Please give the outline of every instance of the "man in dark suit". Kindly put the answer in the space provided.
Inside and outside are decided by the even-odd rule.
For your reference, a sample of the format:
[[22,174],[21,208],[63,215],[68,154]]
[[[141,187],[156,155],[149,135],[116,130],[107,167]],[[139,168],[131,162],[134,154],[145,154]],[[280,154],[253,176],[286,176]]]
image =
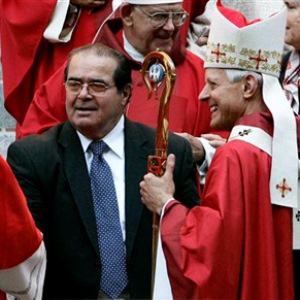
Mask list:
[[[41,135],[32,135],[13,143],[8,149],[8,160],[27,198],[28,204],[37,225],[43,233],[48,259],[45,284],[44,299],[95,299],[104,297],[100,281],[102,267],[98,244],[96,220],[93,203],[90,175],[92,155],[89,146],[93,140],[103,140],[110,148],[103,156],[112,170],[118,201],[121,228],[126,249],[126,262],[128,285],[119,298],[126,296],[133,299],[149,299],[151,295],[151,275],[152,213],[141,203],[139,184],[147,170],[147,161],[148,155],[154,154],[155,142],[155,130],[139,123],[134,123],[125,118],[123,114],[131,95],[131,70],[130,65],[123,55],[112,49],[100,44],[94,44],[77,49],[71,54],[65,77],[65,84],[67,93],[66,106],[69,121],[60,124]],[[177,160],[175,171],[176,197],[189,207],[195,205],[199,200],[194,175],[191,150],[189,144],[183,139],[171,134],[169,142],[169,152],[175,153]]]

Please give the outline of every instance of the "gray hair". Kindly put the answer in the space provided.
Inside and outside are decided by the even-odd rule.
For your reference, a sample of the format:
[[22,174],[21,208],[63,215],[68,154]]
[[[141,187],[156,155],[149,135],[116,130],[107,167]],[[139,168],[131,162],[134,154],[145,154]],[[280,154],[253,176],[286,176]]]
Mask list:
[[259,84],[262,85],[263,81],[262,75],[259,73],[252,71],[236,69],[225,69],[226,74],[228,78],[229,82],[233,83],[241,81],[244,77],[250,74],[254,76],[258,81]]

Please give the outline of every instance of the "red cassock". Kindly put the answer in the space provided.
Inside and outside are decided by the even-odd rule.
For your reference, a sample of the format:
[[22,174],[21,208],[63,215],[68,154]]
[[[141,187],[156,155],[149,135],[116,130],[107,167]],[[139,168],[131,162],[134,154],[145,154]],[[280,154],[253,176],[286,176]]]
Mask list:
[[[186,132],[198,136],[202,133],[210,132],[209,124],[211,117],[210,111],[207,103],[203,103],[198,100],[199,94],[205,84],[203,62],[200,58],[185,49],[179,38],[170,55],[174,62],[176,67],[176,80],[170,102],[170,130],[176,132]],[[127,117],[132,120],[140,122],[156,128],[159,102],[153,98],[148,101],[148,92],[143,82],[142,76],[140,72],[141,64],[128,56],[123,47],[122,28],[122,23],[120,19],[116,19],[106,22],[96,40],[109,46],[121,52],[131,61],[133,69],[132,75],[133,83],[133,93],[126,112]],[[25,120],[22,125],[22,131],[20,137],[32,133],[39,133],[44,131],[56,124],[67,119],[65,108],[65,92],[62,84],[64,66],[38,90],[28,112]]]
[[[26,199],[8,164],[7,164],[0,155],[0,176],[1,180],[0,197],[0,272],[4,270],[12,268],[21,264],[34,254],[40,246],[42,242],[42,235],[37,229],[27,206]],[[0,299],[7,299],[4,293],[0,291]],[[15,286],[17,290],[18,285],[16,281]],[[0,282],[0,287],[4,284]]]
[[21,124],[23,121],[29,106],[34,96],[35,91],[53,75],[67,59],[70,50],[79,46],[91,43],[99,26],[111,11],[111,1],[107,1],[106,5],[101,9],[82,9],[80,17],[70,41],[66,43],[51,43],[43,38],[43,34],[51,19],[53,11],[57,1],[53,0],[26,1],[22,0],[1,0],[1,48],[4,88],[5,106],[11,115]]
[[[202,197],[202,205],[194,208],[189,211],[177,201],[172,201],[167,207],[161,227],[163,245],[168,265],[168,270],[173,292],[174,299],[283,299],[287,300],[294,299],[292,253],[292,212],[290,208],[272,205],[270,201],[269,183],[271,162],[271,157],[267,154],[253,145],[240,140],[233,140],[217,150],[209,169]],[[248,125],[261,128],[272,136],[272,122],[269,114],[257,114],[241,118],[237,125]]]

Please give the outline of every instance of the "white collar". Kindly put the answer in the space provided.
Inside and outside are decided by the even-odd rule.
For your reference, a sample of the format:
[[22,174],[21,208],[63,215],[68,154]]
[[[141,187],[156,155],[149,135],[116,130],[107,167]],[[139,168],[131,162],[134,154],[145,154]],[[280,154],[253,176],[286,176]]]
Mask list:
[[127,53],[136,61],[140,62],[141,64],[144,60],[144,55],[143,55],[136,50],[129,42],[125,35],[124,30],[123,32],[123,36],[124,48]]
[[[122,115],[116,126],[102,139],[108,146],[113,152],[121,158],[123,158],[124,154],[124,126],[125,120],[123,115]],[[90,139],[85,136],[78,131],[77,132],[84,152],[87,152],[90,144],[93,140]]]

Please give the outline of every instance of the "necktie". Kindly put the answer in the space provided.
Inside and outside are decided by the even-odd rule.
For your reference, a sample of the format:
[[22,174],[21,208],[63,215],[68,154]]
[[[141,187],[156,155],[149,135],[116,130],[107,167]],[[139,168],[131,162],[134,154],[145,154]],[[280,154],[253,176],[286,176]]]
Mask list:
[[100,285],[100,289],[111,298],[117,298],[127,285],[126,259],[125,252],[125,246],[123,240],[119,217],[117,198],[111,170],[109,166],[102,155],[107,146],[103,141],[95,141],[90,144],[90,148],[94,156],[91,164],[90,177],[92,194],[96,219],[99,249],[102,268]]

